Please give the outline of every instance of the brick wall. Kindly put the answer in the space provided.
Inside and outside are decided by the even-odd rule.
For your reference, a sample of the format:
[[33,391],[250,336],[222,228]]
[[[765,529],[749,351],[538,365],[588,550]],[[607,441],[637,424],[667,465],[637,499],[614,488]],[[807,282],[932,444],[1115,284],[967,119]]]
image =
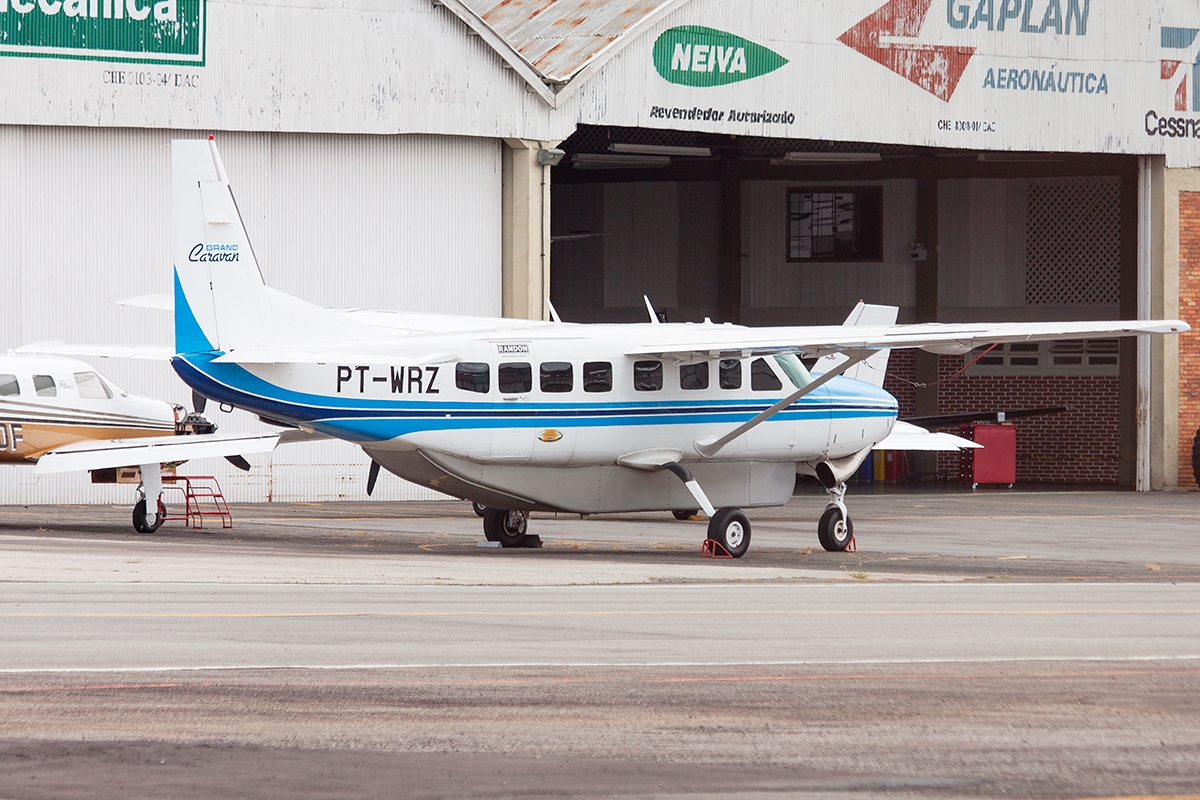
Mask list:
[[1194,330],[1179,337],[1179,366],[1180,384],[1179,417],[1180,445],[1179,482],[1181,486],[1197,486],[1191,463],[1193,438],[1200,427],[1200,192],[1180,192],[1180,250],[1179,305],[1180,317],[1192,326]]
[[[1068,412],[1017,420],[1017,481],[1023,483],[1081,483],[1114,484],[1118,481],[1119,452],[1118,377],[1077,376],[1023,376],[1019,377],[967,376],[952,377],[965,363],[962,356],[942,356],[939,360],[939,390],[938,413],[944,414],[1067,405]],[[913,358],[911,351],[893,353],[884,387],[898,398],[901,418],[914,415]],[[952,479],[958,475],[958,454],[940,454],[938,469],[949,473]]]

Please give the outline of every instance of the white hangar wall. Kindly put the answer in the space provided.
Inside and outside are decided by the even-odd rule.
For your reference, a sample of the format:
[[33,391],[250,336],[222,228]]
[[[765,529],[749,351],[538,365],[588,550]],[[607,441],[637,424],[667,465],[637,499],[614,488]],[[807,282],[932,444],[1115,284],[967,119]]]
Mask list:
[[[499,316],[501,291],[501,143],[493,139],[423,135],[362,136],[218,132],[217,139],[266,281],[275,288],[323,305]],[[201,135],[191,131],[131,129],[0,126],[0,292],[5,308],[0,317],[0,349],[42,340],[121,344],[172,344],[173,330],[169,312],[113,305],[116,300],[147,294],[169,294],[171,288],[169,195],[170,139]],[[256,468],[247,475],[216,459],[185,466],[194,475],[216,472],[230,501],[363,499],[368,461],[358,448],[337,441],[290,446],[252,460]],[[85,475],[48,476],[35,482],[31,467],[0,468],[0,503],[129,502],[133,488],[92,486]],[[94,363],[127,390],[190,406],[190,392],[166,364],[108,359]],[[385,499],[425,499],[436,495],[382,474],[374,497]],[[224,414],[211,402],[206,413],[226,431],[261,430],[265,426],[242,412]]]

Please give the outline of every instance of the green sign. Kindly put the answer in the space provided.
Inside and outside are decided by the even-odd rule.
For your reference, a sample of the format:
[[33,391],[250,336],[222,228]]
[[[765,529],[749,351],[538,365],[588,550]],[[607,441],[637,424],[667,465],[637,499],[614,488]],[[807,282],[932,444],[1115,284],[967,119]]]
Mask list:
[[754,78],[771,72],[788,63],[786,59],[769,49],[733,34],[701,26],[679,26],[664,31],[656,40],[653,49],[653,60],[658,73],[669,82],[685,86],[704,87],[724,85]]
[[0,0],[0,55],[97,60],[105,61],[203,66],[205,58],[205,0]]

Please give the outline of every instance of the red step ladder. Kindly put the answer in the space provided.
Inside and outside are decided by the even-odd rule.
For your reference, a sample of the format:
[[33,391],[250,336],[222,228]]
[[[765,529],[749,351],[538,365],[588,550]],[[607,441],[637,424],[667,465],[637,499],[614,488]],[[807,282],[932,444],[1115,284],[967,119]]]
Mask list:
[[224,529],[232,529],[232,517],[217,480],[214,476],[171,476],[163,475],[164,496],[168,489],[178,490],[184,495],[184,514],[165,513],[162,521],[184,521],[186,527],[197,529],[203,528],[204,517],[219,518]]

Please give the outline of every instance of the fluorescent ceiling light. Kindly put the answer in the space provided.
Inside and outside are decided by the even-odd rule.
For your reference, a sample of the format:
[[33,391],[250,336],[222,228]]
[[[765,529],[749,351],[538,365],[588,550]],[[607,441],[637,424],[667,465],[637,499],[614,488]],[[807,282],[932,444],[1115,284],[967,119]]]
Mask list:
[[670,157],[659,155],[617,155],[580,153],[572,156],[573,166],[578,169],[611,169],[634,168],[657,168],[669,166],[671,162]]
[[816,164],[827,163],[854,163],[877,162],[882,161],[879,153],[805,152],[788,152],[782,160],[786,163],[812,163]]
[[1066,160],[1064,156],[1060,154],[1047,153],[1043,154],[1035,153],[994,152],[978,154],[977,160],[981,162],[1019,163],[1026,162],[1061,162]]
[[712,152],[710,147],[667,146],[635,144],[611,143],[608,148],[610,152],[631,154],[694,157],[711,157]]

